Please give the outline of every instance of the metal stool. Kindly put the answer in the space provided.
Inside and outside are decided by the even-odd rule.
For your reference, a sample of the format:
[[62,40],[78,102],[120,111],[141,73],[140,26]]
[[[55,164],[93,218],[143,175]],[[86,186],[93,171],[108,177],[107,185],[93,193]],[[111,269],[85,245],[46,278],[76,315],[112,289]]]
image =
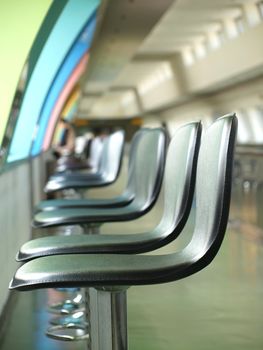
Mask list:
[[166,255],[143,255],[105,254],[102,259],[101,254],[86,254],[60,255],[43,257],[27,262],[19,268],[10,284],[10,289],[29,290],[40,288],[72,286],[95,287],[97,292],[91,294],[90,307],[91,319],[89,345],[91,349],[116,350],[125,350],[129,347],[127,343],[126,294],[127,286],[172,282],[189,276],[205,268],[215,257],[223,240],[227,224],[229,211],[234,147],[237,124],[236,116],[229,116],[217,120],[207,131],[202,141],[198,162],[196,190],[196,220],[192,239],[188,245],[180,251]]

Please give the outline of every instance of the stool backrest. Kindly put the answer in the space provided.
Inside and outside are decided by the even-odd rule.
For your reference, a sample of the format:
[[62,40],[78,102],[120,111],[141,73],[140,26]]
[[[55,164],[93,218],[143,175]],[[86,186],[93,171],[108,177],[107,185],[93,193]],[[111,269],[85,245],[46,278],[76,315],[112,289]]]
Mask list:
[[168,148],[164,176],[164,209],[162,218],[159,224],[152,233],[153,235],[162,239],[162,245],[163,245],[176,238],[184,226],[188,218],[191,208],[195,185],[196,174],[198,154],[200,143],[202,126],[200,122],[193,122],[183,126],[178,129],[172,138]]
[[103,145],[101,160],[99,166],[99,173],[103,174],[107,177],[108,181],[113,182],[118,176],[121,168],[125,138],[125,134],[123,130],[118,130],[107,137]]
[[152,207],[157,199],[161,186],[163,178],[164,169],[166,154],[166,134],[163,128],[157,128],[153,129],[148,129],[140,136],[139,141],[136,147],[136,156],[134,157],[133,172],[133,180],[131,186],[135,194],[133,205],[141,211],[148,210]]
[[199,155],[197,171],[196,190],[196,211],[195,228],[191,242],[189,244],[182,253],[192,260],[191,267],[188,274],[191,274],[201,269],[210,263],[217,253],[223,240],[228,220],[231,192],[232,173],[235,141],[237,129],[237,119],[235,115],[229,115],[218,119],[208,128],[202,140]]
[[195,214],[195,226],[191,241],[186,247],[179,251],[170,254],[162,255],[144,256],[145,260],[137,262],[143,265],[144,273],[143,278],[139,281],[132,281],[132,284],[139,284],[160,283],[169,282],[181,279],[193,274],[205,268],[213,259],[216,255],[220,247],[225,234],[228,218],[230,204],[231,192],[232,172],[234,156],[234,150],[237,128],[237,119],[235,115],[228,115],[218,119],[207,129],[202,138],[198,158],[198,162],[196,176],[196,205],[192,206],[191,213]]
[[136,159],[139,155],[139,153],[140,147],[139,147],[141,139],[149,132],[150,132],[150,129],[145,128],[141,128],[136,132],[132,138],[130,146],[129,155],[128,174],[128,178],[126,187],[125,192],[128,197],[133,198],[134,198],[136,190],[136,181],[135,177],[136,169]]

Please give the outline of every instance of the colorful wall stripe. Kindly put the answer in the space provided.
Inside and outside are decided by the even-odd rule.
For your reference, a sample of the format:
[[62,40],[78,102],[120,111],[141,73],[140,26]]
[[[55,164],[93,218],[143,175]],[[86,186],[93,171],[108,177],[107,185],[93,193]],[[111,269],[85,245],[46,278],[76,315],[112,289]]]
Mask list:
[[85,70],[88,60],[88,54],[85,54],[73,72],[71,76],[67,82],[59,97],[50,117],[47,129],[45,135],[43,146],[43,151],[46,151],[48,148],[50,146],[54,131],[58,118],[62,110],[64,105],[72,90]]
[[[81,92],[79,85],[76,85],[66,102],[60,115],[61,119],[62,117],[68,121],[72,121],[73,118],[77,110],[79,101],[80,100]],[[54,135],[52,140],[52,144],[55,145],[59,144],[62,138],[63,134],[63,129],[62,129],[60,124],[58,122],[55,128]]]
[[72,120],[74,116],[74,112],[75,112],[78,106],[79,100],[81,96],[81,91],[79,86],[77,85],[71,93],[68,99],[65,104],[61,113],[61,117],[65,118],[66,120],[70,121]]
[[96,26],[96,12],[92,14],[92,15],[88,22],[83,31],[77,39],[70,51],[68,55],[62,65],[50,89],[41,112],[39,120],[37,129],[37,133],[35,136],[35,140],[33,144],[31,154],[36,155],[40,153],[45,135],[46,130],[51,113],[62,90],[69,77],[83,55],[90,47],[95,30]]
[[52,5],[51,5],[47,14],[42,23],[32,47],[31,48],[28,59],[28,79],[30,78],[34,69],[42,49],[47,41],[49,36],[55,25],[58,19],[66,5],[69,0],[53,0]]
[[32,142],[36,131],[36,127],[41,111],[43,104],[56,75],[77,37],[83,29],[88,20],[97,8],[99,4],[99,0],[69,0],[60,15],[49,37],[44,46],[32,73],[25,92],[22,105],[9,152],[8,159],[9,162],[25,158],[29,156]]

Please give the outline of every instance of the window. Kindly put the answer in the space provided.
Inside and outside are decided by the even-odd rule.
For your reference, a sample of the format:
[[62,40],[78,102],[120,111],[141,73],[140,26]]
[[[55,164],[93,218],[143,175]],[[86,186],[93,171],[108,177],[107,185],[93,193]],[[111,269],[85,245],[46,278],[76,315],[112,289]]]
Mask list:
[[195,45],[195,53],[197,58],[200,59],[206,56],[207,51],[206,47],[206,43],[205,40],[204,40],[197,42]]
[[234,21],[235,21],[235,26],[236,24],[237,31],[239,34],[243,33],[245,29],[244,18],[241,16],[237,16],[239,17],[236,17]]
[[258,11],[260,15],[261,19],[263,19],[263,1],[259,1],[256,5],[257,5]]
[[182,55],[184,64],[187,66],[189,66],[193,64],[195,60],[194,58],[194,54],[192,49],[191,47],[187,47],[182,50]]
[[253,138],[253,134],[251,128],[251,123],[249,122],[249,118],[248,114],[246,110],[239,110],[237,111],[238,123],[238,127],[237,140],[238,144],[247,144],[252,143]]
[[224,28],[220,28],[216,33],[217,37],[218,37],[219,45],[222,45],[226,40],[226,34]]
[[260,144],[262,145],[263,143],[263,108],[261,107],[257,107],[259,108],[251,108],[248,110],[249,118],[253,135],[253,143]]

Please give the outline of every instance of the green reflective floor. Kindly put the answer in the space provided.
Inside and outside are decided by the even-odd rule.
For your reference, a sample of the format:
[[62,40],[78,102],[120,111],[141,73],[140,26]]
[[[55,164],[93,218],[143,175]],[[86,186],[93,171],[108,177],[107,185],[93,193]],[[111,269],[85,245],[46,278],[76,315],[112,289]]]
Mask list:
[[[129,341],[130,349],[135,350],[190,349],[203,350],[207,349],[252,350],[263,350],[263,334],[262,330],[263,318],[263,246],[256,241],[249,239],[235,231],[229,230],[220,253],[211,265],[205,270],[196,275],[184,280],[164,285],[131,288],[128,293],[128,307]],[[84,344],[79,343],[75,344],[63,343],[48,339],[43,335],[47,322],[48,315],[45,310],[47,295],[46,291],[19,293],[17,305],[13,312],[9,327],[1,343],[1,349],[5,350],[28,349],[26,350],[85,349]]]
[[[170,349],[191,350],[263,350],[263,248],[263,238],[260,233],[256,235],[247,234],[236,229],[237,225],[230,224],[221,250],[211,265],[199,273],[184,280],[162,285],[130,288],[128,292],[128,316],[129,350],[166,350]],[[52,297],[52,292],[43,291],[19,293],[16,306],[11,314],[9,326],[1,340],[0,346],[2,350],[57,350],[61,349],[70,350],[85,349],[85,343],[66,343],[47,339],[44,335],[49,316],[45,310],[45,306],[48,298]],[[129,232],[144,231],[155,225],[162,212],[156,207],[146,218],[137,220],[131,224],[116,224],[106,225],[102,228],[102,232]],[[162,253],[177,249],[189,240],[190,234],[185,232],[177,242],[155,253]],[[186,231],[191,232],[192,221]],[[260,210],[263,207],[260,202]]]
[[129,291],[129,325],[131,349],[157,350],[164,349],[194,349],[198,350],[213,349],[246,350],[250,349],[258,350],[263,349],[263,336],[262,332],[263,316],[263,247],[255,242],[247,240],[235,232],[228,230],[227,237],[220,253],[212,265],[198,274],[187,279],[166,285],[152,287],[134,288]]

